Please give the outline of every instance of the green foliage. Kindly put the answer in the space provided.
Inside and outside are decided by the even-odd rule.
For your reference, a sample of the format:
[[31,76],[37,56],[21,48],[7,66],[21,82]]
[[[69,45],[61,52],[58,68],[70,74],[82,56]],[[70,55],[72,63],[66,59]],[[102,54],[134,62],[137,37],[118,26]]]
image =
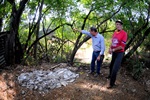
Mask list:
[[144,64],[143,63],[139,61],[136,61],[132,63],[133,67],[133,71],[131,72],[134,74],[132,74],[134,78],[135,79],[139,79],[142,74]]
[[149,52],[150,50],[150,36],[149,34],[147,38],[146,36],[146,39],[141,47],[143,52]]
[[142,77],[143,71],[143,70],[145,67],[146,62],[144,61],[143,60],[142,54],[137,52],[136,53],[136,54],[129,59],[128,58],[127,65],[126,64],[128,71],[132,74],[133,78],[137,80],[140,79],[141,75]]
[[[109,46],[111,42],[111,40],[112,34],[115,29],[115,20],[120,19],[124,22],[124,30],[127,31],[128,35],[128,40],[132,39],[134,36],[135,31],[145,24],[145,20],[147,15],[148,15],[148,10],[147,10],[149,6],[147,0],[139,0],[135,2],[135,0],[79,0],[44,0],[44,5],[42,11],[42,17],[40,21],[40,36],[44,35],[43,29],[44,30],[52,30],[56,28],[58,26],[65,23],[72,24],[72,26],[66,25],[61,27],[54,31],[54,36],[55,36],[60,39],[56,39],[52,40],[51,36],[47,36],[46,39],[48,40],[43,39],[39,41],[40,45],[40,47],[38,44],[38,59],[41,59],[46,52],[48,54],[47,55],[51,61],[58,62],[62,60],[62,61],[66,61],[68,60],[72,50],[75,48],[74,44],[79,36],[81,34],[77,32],[73,32],[72,28],[80,28],[78,29],[84,28],[85,30],[89,30],[89,27],[93,26],[98,27],[98,31],[104,35],[105,39],[106,47],[106,51],[108,51]],[[26,51],[36,39],[36,34],[37,26],[34,30],[34,26],[37,24],[37,20],[39,16],[39,10],[41,3],[42,0],[30,0],[27,4],[21,17],[21,21],[20,23],[18,33],[19,31],[19,38],[23,48],[28,38],[30,30],[31,31],[33,31],[31,38],[28,42],[27,48],[23,51]],[[9,31],[9,25],[11,20],[10,18],[12,9],[12,5],[5,0],[4,4],[0,4],[0,15],[3,19],[3,25],[4,31]],[[131,48],[135,44],[136,44],[140,36],[143,36],[145,30],[142,30],[142,31],[138,33],[138,37],[134,37],[137,41],[133,41],[131,45]],[[141,48],[145,48],[145,49],[149,47],[149,35],[148,37],[141,47]],[[32,47],[30,53],[32,53],[32,54],[29,59],[32,63],[33,52],[34,47]],[[83,34],[79,40],[79,42],[83,41],[85,37]],[[19,6],[19,4],[21,0],[15,2],[17,9]],[[137,68],[141,65],[134,66],[134,69],[139,69]],[[140,73],[140,70],[136,71],[137,70],[133,71],[136,73]],[[86,18],[90,10],[91,11],[92,11],[89,15],[87,19]],[[47,48],[47,52],[46,49],[46,43],[48,43]],[[24,57],[24,58],[27,56],[25,52]],[[120,6],[121,6],[121,10],[118,10]],[[85,24],[85,28],[84,25],[82,25]],[[97,26],[100,25],[99,27]],[[111,32],[106,32],[109,31]]]
[[29,56],[26,61],[25,64],[28,65],[32,66],[33,65],[37,65],[38,64],[36,60],[35,62],[35,59],[31,56]]
[[5,17],[8,13],[10,10],[11,5],[7,2],[5,1],[7,0],[4,0],[4,3],[2,4],[0,4],[0,17]]

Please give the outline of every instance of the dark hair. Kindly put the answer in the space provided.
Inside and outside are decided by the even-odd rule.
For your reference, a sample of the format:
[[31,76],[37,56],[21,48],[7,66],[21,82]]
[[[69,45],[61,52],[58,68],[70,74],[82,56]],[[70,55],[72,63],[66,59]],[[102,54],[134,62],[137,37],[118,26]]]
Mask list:
[[97,29],[95,27],[91,27],[90,30],[91,31],[97,32]]

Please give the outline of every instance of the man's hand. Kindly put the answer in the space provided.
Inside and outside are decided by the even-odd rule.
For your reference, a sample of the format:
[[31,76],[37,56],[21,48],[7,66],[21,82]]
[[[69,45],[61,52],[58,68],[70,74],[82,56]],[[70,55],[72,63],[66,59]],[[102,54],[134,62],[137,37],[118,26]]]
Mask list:
[[112,49],[110,48],[109,50],[109,54],[112,54]]
[[116,51],[116,49],[111,49],[110,47],[109,52],[109,54],[113,54],[111,53]]
[[100,61],[100,56],[101,58],[100,54],[97,58],[97,61]]

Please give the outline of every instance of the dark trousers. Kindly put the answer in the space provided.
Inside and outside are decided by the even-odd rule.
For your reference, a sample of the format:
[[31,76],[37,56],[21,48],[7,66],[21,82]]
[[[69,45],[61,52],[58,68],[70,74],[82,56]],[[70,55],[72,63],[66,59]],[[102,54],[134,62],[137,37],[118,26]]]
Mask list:
[[104,55],[101,55],[100,59],[101,60],[97,61],[97,57],[99,56],[100,51],[95,52],[97,51],[93,51],[91,65],[91,72],[95,72],[95,60],[97,63],[97,68],[96,73],[99,74],[100,74],[100,70],[104,57]]
[[117,73],[119,70],[121,66],[122,59],[124,54],[124,52],[117,52],[119,53],[114,52],[112,55],[112,58],[110,66],[110,70],[109,74],[110,80],[110,86],[113,86],[115,84]]

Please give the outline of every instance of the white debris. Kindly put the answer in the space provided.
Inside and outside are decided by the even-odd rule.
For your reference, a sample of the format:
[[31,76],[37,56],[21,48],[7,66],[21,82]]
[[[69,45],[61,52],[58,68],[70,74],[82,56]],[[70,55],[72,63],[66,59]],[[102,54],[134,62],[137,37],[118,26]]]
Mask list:
[[19,75],[21,76],[18,76],[18,80],[20,85],[28,88],[32,90],[35,90],[46,91],[50,89],[58,88],[62,86],[67,86],[69,82],[70,83],[75,81],[75,79],[79,77],[79,74],[77,74],[73,72],[66,68],[56,68],[58,69],[54,69],[54,71],[46,71],[38,70],[31,72],[23,73]]

